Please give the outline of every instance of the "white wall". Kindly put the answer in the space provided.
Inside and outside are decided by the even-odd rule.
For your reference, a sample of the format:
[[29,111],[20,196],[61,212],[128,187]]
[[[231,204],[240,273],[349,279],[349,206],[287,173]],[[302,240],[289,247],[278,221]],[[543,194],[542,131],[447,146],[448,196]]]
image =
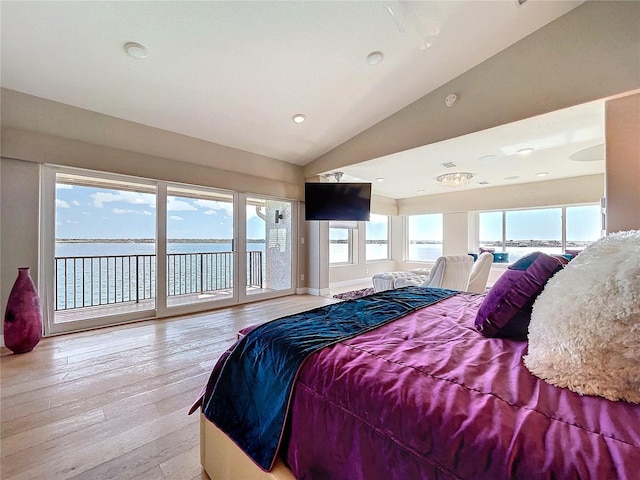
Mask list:
[[445,213],[443,216],[443,255],[463,255],[472,251],[468,242],[468,231],[469,229],[467,212],[461,212],[457,213]]
[[578,203],[598,203],[604,194],[605,180],[603,174],[585,176],[523,184],[478,189],[424,196],[398,200],[398,210],[401,215],[410,215],[424,213],[449,213],[509,209],[551,206]]

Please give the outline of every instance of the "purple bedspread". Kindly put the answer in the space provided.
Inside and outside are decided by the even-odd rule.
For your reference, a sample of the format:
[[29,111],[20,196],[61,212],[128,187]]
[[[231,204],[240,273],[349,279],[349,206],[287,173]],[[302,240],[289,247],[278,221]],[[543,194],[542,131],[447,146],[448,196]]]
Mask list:
[[582,397],[568,390],[551,386],[531,375],[521,362],[527,346],[526,342],[482,337],[474,328],[475,314],[483,298],[479,295],[461,294],[416,312],[375,330],[325,349],[309,357],[300,371],[291,409],[290,440],[284,456],[298,479],[393,480],[460,478],[471,479],[640,479],[640,406],[588,396]]

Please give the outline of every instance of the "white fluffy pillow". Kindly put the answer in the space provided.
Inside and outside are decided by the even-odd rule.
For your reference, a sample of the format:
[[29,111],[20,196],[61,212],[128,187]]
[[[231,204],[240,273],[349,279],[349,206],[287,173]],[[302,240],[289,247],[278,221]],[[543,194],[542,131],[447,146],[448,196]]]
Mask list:
[[565,387],[580,394],[597,395],[613,400],[624,400],[640,404],[640,230],[612,234],[590,245],[550,280],[534,304],[528,335],[528,353],[524,358],[525,365],[533,374],[554,385]]

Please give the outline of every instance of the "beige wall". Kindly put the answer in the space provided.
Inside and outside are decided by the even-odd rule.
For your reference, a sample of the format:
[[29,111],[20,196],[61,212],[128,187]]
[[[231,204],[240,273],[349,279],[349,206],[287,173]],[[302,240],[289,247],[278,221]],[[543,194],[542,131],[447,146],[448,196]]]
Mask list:
[[[266,184],[266,189],[272,191],[276,184],[293,185],[294,189],[287,194],[288,198],[300,199],[301,167],[267,157],[93,112],[75,107],[1,88],[2,110],[2,156],[40,162],[82,167],[159,179],[173,178],[177,175],[194,184],[215,181],[217,186],[223,188],[250,184],[251,190],[234,189],[256,193],[268,193],[255,178],[272,180]],[[195,164],[190,170],[206,174],[204,178],[180,170]],[[237,175],[244,176],[250,172],[250,177],[245,184],[236,181]]]
[[2,324],[4,320],[4,311],[11,289],[16,278],[18,267],[30,267],[33,280],[38,286],[39,201],[39,165],[34,163],[0,159],[0,166],[0,230],[2,234],[0,242],[0,299],[2,307]]
[[607,201],[606,228],[608,232],[615,232],[636,229],[640,229],[640,93],[611,100],[606,102],[605,112],[606,144],[606,195]]
[[[334,169],[467,134],[530,117],[636,89],[640,84],[640,2],[613,1],[609,2],[589,1],[451,81],[330,151],[305,167],[304,174],[308,177]],[[454,92],[458,94],[459,100],[455,108],[446,108],[444,101],[446,95]]]

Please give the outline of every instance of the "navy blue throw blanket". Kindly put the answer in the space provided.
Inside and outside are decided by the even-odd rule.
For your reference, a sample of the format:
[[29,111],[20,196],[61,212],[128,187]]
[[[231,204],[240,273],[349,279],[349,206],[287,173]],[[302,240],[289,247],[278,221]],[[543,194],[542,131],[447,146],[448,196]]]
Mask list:
[[318,350],[381,326],[414,311],[454,295],[456,291],[432,288],[406,287],[322,307],[274,320],[258,327],[239,340],[220,369],[215,368],[219,373],[212,389],[203,400],[203,414],[223,431],[264,470],[270,470],[276,458],[284,428],[295,379],[304,359]]

